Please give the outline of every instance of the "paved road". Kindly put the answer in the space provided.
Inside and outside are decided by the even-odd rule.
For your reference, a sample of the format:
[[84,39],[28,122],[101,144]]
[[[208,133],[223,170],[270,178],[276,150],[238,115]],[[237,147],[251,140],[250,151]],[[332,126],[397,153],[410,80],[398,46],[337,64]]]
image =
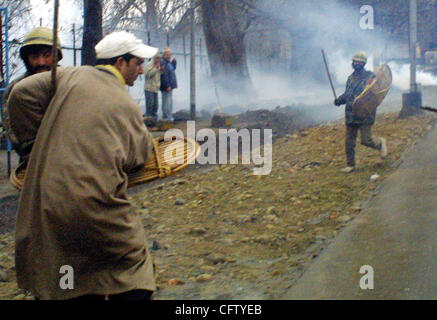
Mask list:
[[[437,125],[431,132],[408,152],[401,167],[380,186],[378,194],[355,220],[351,222],[314,262],[283,298],[288,299],[437,299]],[[374,272],[374,290],[360,290],[360,277],[369,276],[368,272],[360,275],[359,271],[362,265],[370,265]]]

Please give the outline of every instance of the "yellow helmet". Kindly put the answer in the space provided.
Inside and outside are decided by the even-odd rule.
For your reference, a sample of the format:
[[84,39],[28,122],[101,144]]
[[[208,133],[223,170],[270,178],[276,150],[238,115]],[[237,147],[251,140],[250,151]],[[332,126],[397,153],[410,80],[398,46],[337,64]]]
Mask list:
[[352,61],[367,63],[367,54],[363,51],[358,51],[353,57]]
[[[32,29],[26,36],[20,49],[20,57],[25,61],[26,56],[26,52],[29,46],[38,45],[50,46],[51,48],[53,45],[53,30],[48,28],[42,27],[37,27],[39,28]],[[59,38],[57,40],[58,60],[61,60],[63,56],[62,52],[61,45]]]

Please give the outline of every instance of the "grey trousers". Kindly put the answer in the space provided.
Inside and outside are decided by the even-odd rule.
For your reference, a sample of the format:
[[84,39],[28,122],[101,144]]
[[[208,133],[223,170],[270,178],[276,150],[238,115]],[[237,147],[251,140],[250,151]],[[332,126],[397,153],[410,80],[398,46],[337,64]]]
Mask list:
[[163,119],[167,120],[171,119],[172,115],[173,106],[172,91],[173,90],[169,91],[161,91],[162,95],[162,105]]
[[358,135],[358,131],[360,131],[361,139],[361,144],[368,147],[378,150],[381,150],[381,142],[376,143],[373,139],[371,129],[372,131],[372,125],[346,125],[346,148],[347,166],[355,166],[355,152],[356,140]]
[[156,120],[157,120],[158,105],[158,93],[156,92],[145,91],[146,109],[146,115],[152,117]]

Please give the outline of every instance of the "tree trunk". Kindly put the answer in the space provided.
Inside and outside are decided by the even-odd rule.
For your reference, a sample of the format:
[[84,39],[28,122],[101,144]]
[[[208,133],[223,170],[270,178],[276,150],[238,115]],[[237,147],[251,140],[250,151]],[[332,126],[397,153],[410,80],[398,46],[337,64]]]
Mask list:
[[146,29],[150,36],[150,45],[156,44],[159,43],[158,26],[157,21],[157,7],[156,0],[147,0],[146,3]]
[[84,0],[84,23],[83,40],[81,56],[82,60],[82,65],[95,65],[96,61],[95,46],[103,37],[102,20],[102,4],[101,0]]
[[242,30],[240,16],[237,11],[232,9],[232,5],[230,0],[206,0],[201,2],[204,34],[211,68],[212,77],[219,86],[229,93],[236,94],[242,94],[253,93],[253,89],[247,65],[245,44],[244,40],[245,36],[245,30]]

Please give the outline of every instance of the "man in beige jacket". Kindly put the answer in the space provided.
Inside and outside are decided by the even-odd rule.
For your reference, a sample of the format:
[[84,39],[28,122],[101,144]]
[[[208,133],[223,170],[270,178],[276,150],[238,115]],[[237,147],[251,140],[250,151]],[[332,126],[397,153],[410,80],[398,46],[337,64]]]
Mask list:
[[157,114],[158,110],[158,93],[160,88],[161,82],[161,77],[162,69],[160,64],[162,55],[159,54],[154,57],[154,59],[147,64],[144,70],[145,80],[145,90],[146,112],[146,116],[152,117],[155,122],[159,116]]
[[152,138],[144,124],[139,106],[127,92],[125,85],[133,86],[136,79],[143,71],[142,62],[156,54],[157,49],[146,46],[128,32],[116,32],[105,37],[96,47],[97,58],[101,64],[96,67],[58,68],[57,77],[57,90],[54,96],[50,96],[51,82],[49,71],[26,78],[15,85],[8,101],[12,129],[21,142],[36,139],[28,163],[26,176],[19,200],[16,228],[16,267],[18,287],[31,291],[37,299],[148,299],[156,288],[151,257],[148,251],[145,231],[137,208],[129,202],[127,196],[128,172],[145,163],[150,155],[152,146]]

